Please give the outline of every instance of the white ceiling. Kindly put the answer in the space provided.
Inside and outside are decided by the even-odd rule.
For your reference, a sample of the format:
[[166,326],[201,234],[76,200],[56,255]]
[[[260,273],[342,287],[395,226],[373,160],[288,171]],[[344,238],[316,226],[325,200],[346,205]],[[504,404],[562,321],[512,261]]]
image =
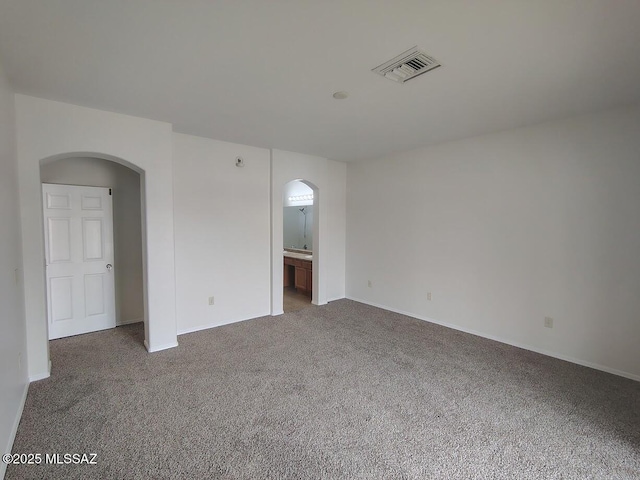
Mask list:
[[[378,157],[388,153],[640,101],[640,0],[631,0],[303,0],[0,0],[0,60],[16,92],[169,122],[180,132],[257,146],[295,151],[346,161]],[[416,44],[443,63],[443,67],[400,85],[369,71]],[[351,93],[349,99],[338,101],[331,97],[339,89]]]

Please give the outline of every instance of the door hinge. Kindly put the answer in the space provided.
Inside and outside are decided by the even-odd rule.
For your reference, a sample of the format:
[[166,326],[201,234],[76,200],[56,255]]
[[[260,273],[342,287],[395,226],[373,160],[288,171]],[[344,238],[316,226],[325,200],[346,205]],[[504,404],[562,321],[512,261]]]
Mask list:
[[110,197],[112,194],[112,190],[113,189],[109,188],[109,193]]

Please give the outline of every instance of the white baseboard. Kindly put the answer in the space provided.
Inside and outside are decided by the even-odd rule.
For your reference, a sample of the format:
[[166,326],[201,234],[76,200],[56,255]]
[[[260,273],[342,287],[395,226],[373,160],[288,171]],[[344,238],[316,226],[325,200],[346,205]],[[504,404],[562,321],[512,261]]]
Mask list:
[[144,321],[144,319],[142,318],[136,318],[134,319],[126,320],[118,322],[116,325],[117,326],[122,326],[136,323],[140,323]]
[[51,373],[52,364],[50,359],[48,365],[48,370],[47,372],[43,372],[32,375],[29,376],[29,381],[30,383],[36,381],[45,379],[49,377]]
[[145,347],[149,353],[152,353],[173,348],[178,347],[178,342],[172,342],[167,344],[156,346],[152,349],[149,346],[146,340],[146,338],[143,343]]
[[327,299],[327,303],[335,301],[346,298],[345,296],[341,296],[343,297],[338,297]]
[[178,335],[182,335],[217,327],[241,322],[272,315],[274,315],[269,313],[265,313],[260,315],[251,317],[233,320],[221,322],[221,323],[202,325],[194,327],[190,327],[185,329],[181,329],[178,331]]
[[[29,385],[27,382],[24,386],[22,395],[16,414],[10,435],[8,439],[7,445],[1,453],[11,453],[13,445],[17,432],[17,431],[22,415],[28,392]],[[0,479],[4,479],[5,474],[7,466],[4,462],[0,462]]]
[[640,375],[630,373],[598,364],[542,349],[529,345],[516,342],[506,338],[490,335],[474,330],[462,327],[449,323],[422,316],[409,312],[353,297],[345,297],[351,300],[393,312],[453,329],[506,344],[545,355],[572,363],[602,371],[637,381],[640,381]]

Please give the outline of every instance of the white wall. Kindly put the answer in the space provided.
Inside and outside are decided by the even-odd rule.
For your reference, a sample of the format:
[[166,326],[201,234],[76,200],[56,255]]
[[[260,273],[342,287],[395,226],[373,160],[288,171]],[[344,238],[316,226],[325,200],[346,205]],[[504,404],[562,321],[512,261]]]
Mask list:
[[40,173],[40,162],[44,159],[76,156],[95,157],[116,161],[143,173],[143,206],[146,210],[143,231],[146,290],[145,342],[150,351],[176,346],[172,170],[172,132],[169,124],[20,95],[16,95],[17,151],[24,262],[25,307],[30,379],[48,377],[48,340],[46,319]]
[[[19,212],[18,201],[15,138],[14,98],[0,67],[0,221],[2,225],[0,229],[0,390],[0,453],[10,452],[26,395],[28,384],[26,346],[26,336],[22,287],[22,279]],[[4,476],[6,465],[0,461],[0,479]]]
[[47,183],[103,187],[111,187],[113,194],[114,238],[114,266],[116,298],[116,323],[120,325],[143,321],[144,313],[142,236],[141,225],[140,175],[133,170],[117,163],[99,158],[76,158],[61,159],[41,165],[41,182]]
[[[347,297],[445,324],[631,377],[640,380],[640,214],[640,108],[626,108],[473,138],[348,166]],[[545,315],[556,321],[552,330],[543,327]],[[427,292],[432,292],[433,300],[427,301]]]
[[[180,134],[173,134],[176,279],[176,293],[178,332],[183,333],[270,314],[270,215],[269,186],[270,154],[269,150]],[[241,168],[235,166],[236,156],[243,156],[245,166]],[[210,306],[207,299],[214,296],[214,305]]]
[[271,314],[276,315],[283,313],[283,270],[282,266],[283,224],[283,192],[286,184],[294,180],[304,180],[313,184],[319,190],[314,192],[314,235],[313,240],[314,250],[313,269],[314,281],[313,303],[322,304],[345,296],[345,291],[346,179],[346,164],[318,157],[279,150],[272,150],[271,155],[271,207],[272,287]]
[[347,164],[328,160],[326,166],[327,170],[326,174],[328,181],[324,187],[324,191],[328,213],[326,221],[327,235],[325,239],[327,247],[327,300],[331,301],[345,297],[346,273],[346,220],[347,184]]

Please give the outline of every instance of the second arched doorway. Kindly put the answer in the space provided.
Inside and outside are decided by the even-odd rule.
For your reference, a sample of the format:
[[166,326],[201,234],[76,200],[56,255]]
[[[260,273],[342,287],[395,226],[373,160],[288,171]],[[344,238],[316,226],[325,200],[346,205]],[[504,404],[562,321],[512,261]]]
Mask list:
[[312,305],[314,286],[313,276],[314,256],[314,245],[318,244],[318,232],[314,204],[314,188],[302,180],[295,180],[285,184],[283,191],[283,309],[285,313],[301,310]]

